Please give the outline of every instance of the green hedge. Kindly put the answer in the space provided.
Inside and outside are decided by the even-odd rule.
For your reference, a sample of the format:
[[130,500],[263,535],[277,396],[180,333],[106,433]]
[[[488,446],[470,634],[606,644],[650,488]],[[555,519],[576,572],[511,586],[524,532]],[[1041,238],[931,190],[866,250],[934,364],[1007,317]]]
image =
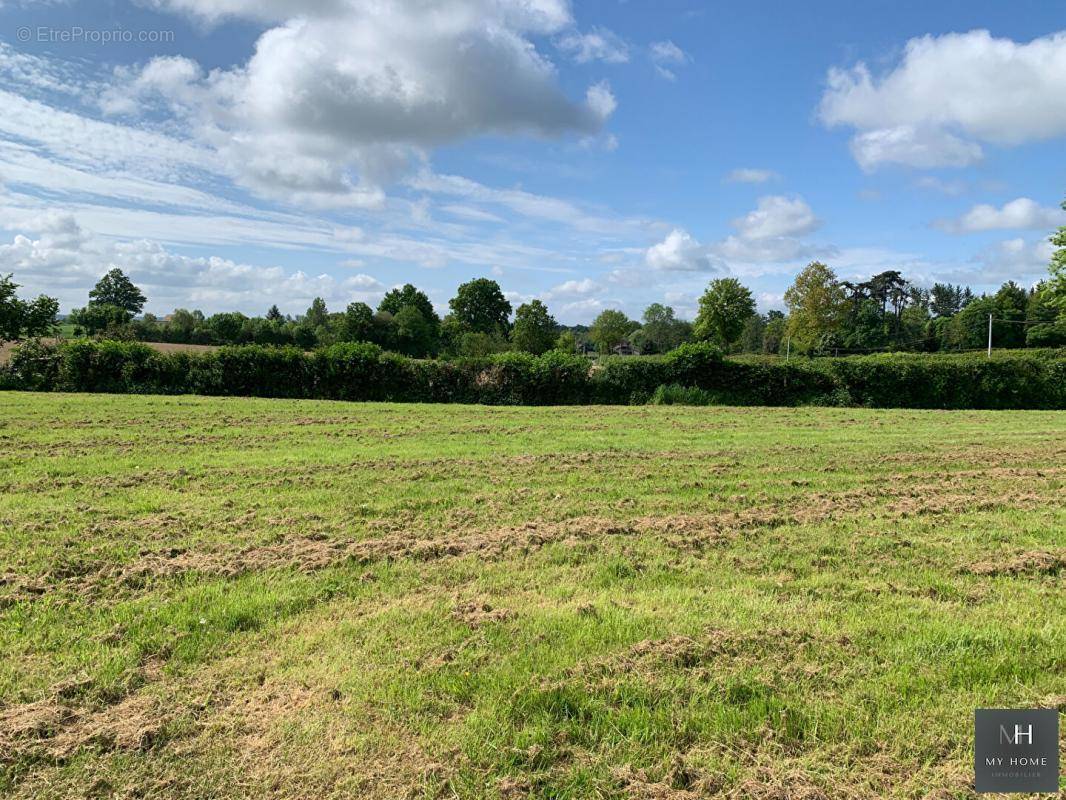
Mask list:
[[553,351],[538,357],[519,352],[457,361],[416,360],[385,352],[372,344],[338,344],[309,354],[295,348],[236,346],[205,353],[159,352],[144,343],[76,340],[53,346],[30,342],[17,348],[8,366],[0,371],[0,388],[45,391],[223,395],[505,405],[617,404],[683,402],[686,395],[728,405],[844,405],[927,408],[1066,408],[1066,349],[998,353],[990,360],[982,354],[892,354],[785,362],[778,358],[723,358],[717,348],[706,344],[687,344],[662,357],[608,357],[591,364],[585,357]]

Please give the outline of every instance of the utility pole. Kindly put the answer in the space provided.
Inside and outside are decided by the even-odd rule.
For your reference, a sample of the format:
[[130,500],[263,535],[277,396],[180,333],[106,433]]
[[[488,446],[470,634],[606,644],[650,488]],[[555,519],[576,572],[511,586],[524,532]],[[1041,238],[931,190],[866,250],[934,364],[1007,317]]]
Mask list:
[[988,331],[988,347],[987,354],[988,358],[991,358],[992,350],[992,328],[993,316],[990,312],[989,316]]

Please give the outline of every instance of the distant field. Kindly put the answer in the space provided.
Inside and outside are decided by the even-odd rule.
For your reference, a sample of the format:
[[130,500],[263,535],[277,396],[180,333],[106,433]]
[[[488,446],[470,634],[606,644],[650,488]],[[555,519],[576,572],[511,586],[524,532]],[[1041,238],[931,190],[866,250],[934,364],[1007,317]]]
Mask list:
[[945,412],[815,408],[488,407],[14,393],[0,395],[0,793],[11,797],[357,798],[946,798],[971,796],[973,708],[1066,704],[1066,412]]
[[[184,344],[170,343],[145,342],[145,344],[161,352],[207,352],[218,349],[212,345]],[[18,344],[9,342],[0,344],[0,365],[8,362],[14,349]],[[46,339],[41,340],[47,343],[54,343],[58,339]],[[60,338],[70,338],[65,330]]]

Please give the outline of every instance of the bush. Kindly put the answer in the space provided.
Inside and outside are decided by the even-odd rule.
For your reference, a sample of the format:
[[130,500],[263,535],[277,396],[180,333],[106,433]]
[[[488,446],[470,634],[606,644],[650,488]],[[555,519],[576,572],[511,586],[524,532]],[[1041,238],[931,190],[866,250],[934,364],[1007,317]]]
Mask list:
[[1053,347],[1066,346],[1066,320],[1061,319],[1053,323],[1044,323],[1033,325],[1027,333],[1026,341],[1027,347]]
[[685,345],[662,357],[604,357],[591,366],[585,357],[553,350],[541,355],[512,352],[456,361],[416,360],[385,352],[374,344],[336,344],[310,354],[294,347],[234,346],[207,353],[160,353],[142,343],[76,340],[53,346],[29,341],[16,349],[8,367],[0,372],[0,388],[37,390],[220,395],[514,405],[685,403],[724,403],[738,405],[852,405],[925,408],[1066,408],[1066,349],[997,353],[991,360],[980,354],[891,354],[785,362],[773,357],[723,358],[718,348],[707,344]]
[[6,370],[8,388],[41,391],[50,391],[56,387],[59,369],[60,355],[56,346],[43,343],[39,340],[30,340],[15,348]]
[[688,387],[675,384],[659,385],[647,403],[654,405],[678,405],[707,406],[716,404],[718,398],[712,393],[697,387]]

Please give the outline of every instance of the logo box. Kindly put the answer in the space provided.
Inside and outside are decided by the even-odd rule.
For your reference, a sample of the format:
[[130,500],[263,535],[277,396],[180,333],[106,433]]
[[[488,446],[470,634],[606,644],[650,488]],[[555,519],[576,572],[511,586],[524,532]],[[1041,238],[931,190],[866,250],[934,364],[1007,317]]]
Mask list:
[[977,709],[975,713],[975,791],[981,792],[1024,793],[1058,791],[1059,764],[1059,713],[1053,709],[1020,710],[1000,709]]

